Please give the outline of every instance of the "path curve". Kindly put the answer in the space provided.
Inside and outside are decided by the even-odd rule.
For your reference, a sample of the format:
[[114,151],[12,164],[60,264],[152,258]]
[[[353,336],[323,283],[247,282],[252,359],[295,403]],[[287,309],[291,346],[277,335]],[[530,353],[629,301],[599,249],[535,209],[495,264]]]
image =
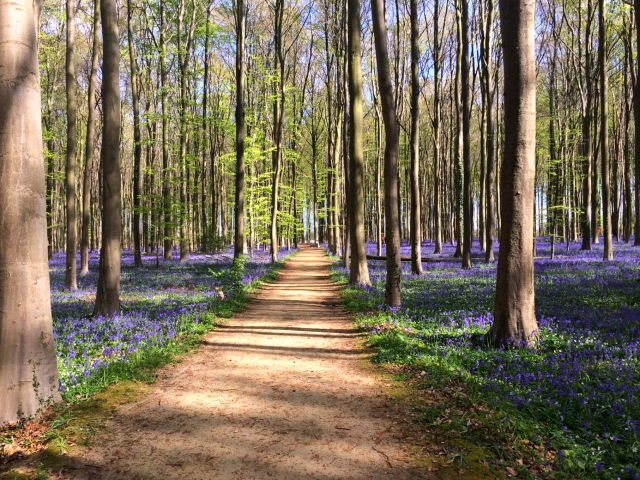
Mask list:
[[[82,454],[83,460],[94,466],[88,478],[107,479],[358,479],[400,479],[431,478],[430,474],[413,469],[404,445],[396,437],[400,427],[387,409],[385,387],[366,366],[369,356],[363,346],[363,337],[354,329],[351,319],[342,309],[337,287],[328,277],[329,260],[319,248],[304,248],[290,260],[275,282],[262,286],[245,309],[208,336],[203,347],[173,368],[164,368],[152,390],[141,401],[120,410]],[[66,472],[65,478],[86,478],[87,472]]]

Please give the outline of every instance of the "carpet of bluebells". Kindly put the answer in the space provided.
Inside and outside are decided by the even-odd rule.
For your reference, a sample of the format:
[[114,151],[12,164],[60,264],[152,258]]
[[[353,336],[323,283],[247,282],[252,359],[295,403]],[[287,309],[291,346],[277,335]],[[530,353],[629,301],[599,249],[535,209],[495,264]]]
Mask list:
[[[92,317],[97,281],[98,254],[91,254],[89,263],[90,271],[86,276],[78,276],[78,291],[69,291],[64,289],[65,255],[56,256],[50,263],[53,323],[59,370],[61,392],[69,394],[82,394],[88,384],[93,382],[115,364],[124,365],[151,350],[161,350],[179,342],[191,334],[203,333],[213,325],[211,317],[221,311],[226,311],[236,297],[242,296],[257,282],[273,273],[278,264],[271,264],[269,251],[257,251],[237,270],[232,269],[233,251],[212,255],[190,255],[186,261],[157,259],[153,256],[143,256],[143,268],[133,268],[133,254],[125,250],[122,257],[121,296],[121,315],[114,318]],[[293,253],[282,251],[281,256]]]
[[[359,321],[371,330],[370,342],[377,346],[380,361],[439,366],[464,379],[479,397],[495,405],[502,405],[522,418],[544,425],[558,456],[554,463],[573,473],[598,478],[640,478],[640,247],[614,242],[614,261],[602,261],[602,244],[595,244],[590,252],[580,252],[580,244],[556,245],[556,257],[551,261],[549,239],[538,239],[535,265],[536,313],[540,330],[540,341],[535,349],[493,349],[486,344],[484,336],[493,321],[496,265],[483,263],[483,252],[474,244],[474,268],[465,271],[452,262],[424,263],[424,274],[420,277],[410,274],[410,262],[403,262],[402,308],[390,309],[383,307],[385,270],[384,261],[369,261],[373,286],[369,288],[351,287],[346,293],[349,304],[362,312]],[[434,244],[424,243],[423,256],[430,256]],[[446,244],[443,257],[453,256],[454,247]],[[376,244],[368,244],[368,254],[377,254]],[[403,246],[403,256],[410,256],[409,246]],[[346,270],[336,267],[339,274],[347,274]]]

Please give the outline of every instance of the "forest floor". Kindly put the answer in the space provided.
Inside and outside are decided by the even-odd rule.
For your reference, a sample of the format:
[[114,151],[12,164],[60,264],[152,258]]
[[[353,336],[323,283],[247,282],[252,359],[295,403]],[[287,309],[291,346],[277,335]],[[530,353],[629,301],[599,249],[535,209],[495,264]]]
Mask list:
[[449,438],[435,438],[414,421],[412,388],[394,379],[391,372],[373,364],[362,333],[354,328],[353,320],[343,309],[338,286],[329,279],[329,257],[319,248],[304,248],[288,262],[276,281],[262,286],[245,309],[207,336],[202,347],[159,372],[157,381],[132,403],[123,402],[90,439],[88,446],[73,446],[55,460],[50,479],[341,479],[494,478],[501,475],[489,467],[483,456],[466,455],[464,465],[452,453]]

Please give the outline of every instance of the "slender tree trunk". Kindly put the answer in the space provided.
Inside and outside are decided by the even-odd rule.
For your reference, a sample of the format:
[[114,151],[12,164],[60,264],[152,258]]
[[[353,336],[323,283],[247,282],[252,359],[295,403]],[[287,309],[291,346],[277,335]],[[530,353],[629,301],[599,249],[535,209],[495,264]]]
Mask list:
[[422,275],[421,250],[422,237],[421,220],[419,158],[419,101],[420,95],[419,72],[420,51],[419,42],[418,7],[418,0],[410,0],[411,31],[411,148],[411,220],[410,224],[411,246],[411,259],[412,273]]
[[363,92],[361,65],[361,11],[360,0],[348,0],[348,53],[350,110],[349,115],[349,172],[350,192],[348,192],[349,204],[348,208],[349,218],[351,251],[350,266],[350,284],[371,285],[366,257],[366,244],[364,224],[364,179],[363,130],[363,112],[362,108]]
[[609,160],[608,110],[608,81],[606,55],[607,42],[606,33],[604,0],[599,0],[599,39],[598,58],[600,78],[600,109],[601,107],[600,138],[601,173],[602,181],[602,207],[603,221],[604,253],[603,251],[604,260],[613,260],[613,255],[611,213]]
[[461,0],[455,0],[456,10],[456,26],[457,36],[456,59],[455,86],[455,111],[456,119],[455,126],[456,138],[454,154],[455,162],[454,166],[455,188],[455,197],[456,233],[457,243],[454,257],[459,258],[463,256],[464,229],[464,140],[464,112],[462,95],[463,85],[462,73],[463,61],[463,32],[462,9]]
[[172,205],[171,190],[172,174],[169,168],[168,117],[169,113],[167,103],[168,92],[167,77],[165,31],[166,27],[165,22],[165,12],[164,2],[160,2],[160,62],[161,94],[162,124],[162,148],[163,174],[162,183],[164,236],[163,243],[163,259],[169,259],[173,258],[172,246],[173,242]]
[[75,60],[75,0],[67,0],[66,5],[67,29],[66,56],[66,89],[67,111],[67,143],[66,176],[66,255],[65,288],[72,290],[77,290],[77,254],[76,197],[77,144],[77,106]]
[[535,0],[500,0],[501,29],[502,33],[504,58],[504,117],[505,133],[504,158],[501,174],[501,227],[494,321],[487,335],[496,344],[519,346],[533,342],[538,329],[534,308],[533,223],[533,210],[535,179],[536,86],[535,71]]
[[89,232],[90,220],[91,183],[94,167],[95,131],[95,114],[96,94],[95,96],[98,62],[99,57],[100,27],[100,15],[99,0],[94,0],[93,42],[91,67],[88,90],[88,105],[85,156],[85,164],[83,178],[82,215],[81,256],[81,275],[86,275],[89,270],[88,264],[89,256]]
[[236,119],[236,186],[235,209],[235,225],[234,258],[240,258],[244,255],[245,235],[244,231],[245,213],[245,133],[244,93],[245,85],[245,63],[244,59],[245,45],[245,7],[244,0],[236,0],[236,7]]
[[379,86],[385,129],[385,140],[386,138],[384,167],[385,187],[386,247],[387,276],[386,280],[385,301],[388,306],[399,306],[401,302],[401,266],[400,243],[400,225],[398,213],[398,188],[397,181],[399,169],[399,142],[397,116],[390,71],[387,44],[387,27],[384,12],[383,0],[372,0],[371,4],[376,52],[376,58],[379,82]]
[[440,5],[440,1],[434,1],[434,37],[433,59],[434,81],[434,110],[433,117],[434,157],[434,229],[435,241],[434,254],[438,254],[442,253],[442,213],[441,208],[442,204],[441,165],[441,143],[440,124],[441,120],[440,77],[441,55],[440,48],[440,14],[439,16]]
[[54,347],[51,311],[49,272],[47,260],[46,209],[46,192],[42,144],[41,103],[37,37],[40,1],[0,2],[0,62],[4,82],[0,82],[0,189],[2,247],[0,251],[0,374],[0,425],[34,415],[49,403],[59,401],[57,364]]
[[471,164],[470,141],[470,92],[469,77],[470,73],[469,60],[469,9],[468,0],[459,0],[461,10],[461,36],[462,42],[461,51],[462,59],[460,84],[461,88],[462,127],[463,151],[463,218],[464,222],[463,235],[463,240],[462,263],[463,268],[471,268],[471,250],[473,239],[471,193]]
[[592,56],[591,41],[592,0],[587,0],[587,25],[585,31],[586,40],[584,49],[585,51],[585,86],[586,92],[582,108],[582,137],[580,147],[580,151],[582,159],[582,207],[581,218],[582,240],[581,250],[587,251],[591,250],[591,226],[592,208],[596,208],[591,202],[592,192],[592,140],[591,136],[593,85],[591,61]]
[[492,45],[494,5],[494,0],[487,0],[487,10],[486,23],[483,40],[483,53],[482,58],[483,82],[485,82],[486,98],[487,103],[486,108],[486,135],[487,139],[486,162],[487,167],[486,182],[486,221],[485,232],[486,236],[485,247],[485,261],[490,262],[494,262],[494,248],[496,197],[495,191],[496,179],[495,167],[496,165],[495,142],[495,131],[493,117],[493,86],[490,79],[492,68]]
[[[640,62],[636,62],[636,79],[634,87],[633,105],[634,121],[635,147],[634,151],[635,173],[636,184],[635,193],[635,210],[634,245],[640,245],[640,190],[638,183],[640,176],[640,141],[637,140],[640,139]],[[640,0],[634,0],[634,12],[636,28],[636,52],[640,52]]]
[[278,240],[277,220],[279,189],[282,161],[282,137],[285,93],[284,88],[284,69],[285,69],[282,46],[282,25],[284,13],[284,0],[276,0],[275,5],[275,29],[274,33],[275,53],[274,71],[279,77],[276,83],[276,96],[273,107],[273,112],[275,149],[272,155],[272,163],[273,173],[271,203],[271,260],[274,264],[277,260],[279,247]]
[[137,267],[142,267],[140,233],[140,212],[141,206],[140,202],[141,190],[141,162],[142,150],[140,125],[139,86],[139,81],[133,38],[133,33],[131,24],[132,14],[131,0],[127,0],[127,26],[131,80],[132,99],[134,127],[134,138],[133,193],[133,229],[134,255],[134,265]]
[[203,83],[202,114],[202,160],[201,181],[202,185],[201,194],[201,209],[202,241],[201,250],[204,254],[209,249],[207,216],[206,193],[206,160],[208,148],[208,127],[207,108],[209,84],[209,64],[210,46],[209,42],[210,30],[210,26],[211,4],[207,8],[205,32],[204,62]]
[[103,181],[102,216],[102,243],[96,300],[94,310],[94,316],[112,316],[120,311],[119,288],[120,284],[122,220],[120,158],[120,132],[121,126],[119,80],[119,67],[120,55],[116,0],[101,0],[101,10],[103,37],[102,96],[103,106],[103,127],[101,157],[101,169]]

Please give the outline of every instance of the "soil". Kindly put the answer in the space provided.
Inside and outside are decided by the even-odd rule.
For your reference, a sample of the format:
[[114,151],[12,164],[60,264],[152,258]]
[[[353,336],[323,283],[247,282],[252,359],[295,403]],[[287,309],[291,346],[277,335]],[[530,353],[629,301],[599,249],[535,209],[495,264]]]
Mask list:
[[406,424],[393,399],[389,378],[372,365],[363,334],[354,329],[352,319],[342,309],[338,286],[329,280],[328,269],[329,260],[320,248],[304,248],[289,261],[277,280],[260,288],[245,310],[210,334],[201,348],[178,364],[163,369],[149,393],[137,402],[120,408],[92,440],[90,446],[73,450],[56,478],[77,479],[386,479],[451,478],[462,472],[433,469],[407,435]]

